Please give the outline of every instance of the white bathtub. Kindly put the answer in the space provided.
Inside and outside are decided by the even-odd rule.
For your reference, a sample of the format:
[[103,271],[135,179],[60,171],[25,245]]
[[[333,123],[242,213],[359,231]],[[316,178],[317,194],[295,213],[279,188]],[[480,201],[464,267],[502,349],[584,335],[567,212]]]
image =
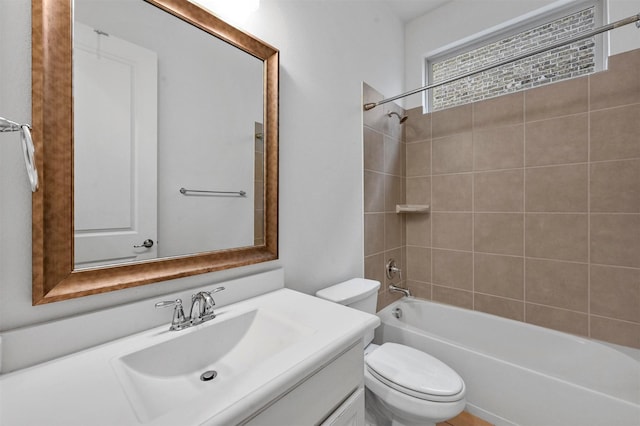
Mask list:
[[[379,312],[382,322],[376,331],[376,343],[397,342],[422,350],[440,359],[459,373],[467,385],[467,410],[497,425],[564,426],[640,426],[640,350],[618,348],[579,337],[508,319],[422,300],[404,298]],[[394,308],[400,308],[403,315],[399,320],[392,315]]]

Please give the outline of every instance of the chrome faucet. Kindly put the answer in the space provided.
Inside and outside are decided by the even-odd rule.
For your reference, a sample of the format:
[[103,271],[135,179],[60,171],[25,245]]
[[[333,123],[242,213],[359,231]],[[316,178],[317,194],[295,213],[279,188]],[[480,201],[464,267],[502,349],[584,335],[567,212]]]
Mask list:
[[175,306],[170,330],[181,330],[204,322],[212,319],[216,316],[213,309],[215,302],[211,294],[224,290],[226,287],[218,287],[211,291],[202,291],[192,295],[192,304],[189,317],[185,317],[181,298],[174,301],[163,301],[155,304],[156,308]]
[[405,297],[410,297],[412,296],[410,290],[407,288],[403,288],[390,284],[389,286],[389,290],[391,291],[395,291],[403,293]]

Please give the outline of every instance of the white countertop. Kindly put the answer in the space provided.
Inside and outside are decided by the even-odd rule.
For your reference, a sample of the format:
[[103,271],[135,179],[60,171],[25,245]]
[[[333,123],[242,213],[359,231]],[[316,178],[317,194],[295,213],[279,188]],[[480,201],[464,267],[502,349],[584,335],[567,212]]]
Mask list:
[[[35,366],[0,376],[0,426],[86,426],[167,425],[226,425],[238,423],[288,389],[306,378],[314,371],[358,340],[366,331],[374,329],[379,323],[378,317],[348,308],[288,289],[282,289],[217,309],[218,317],[210,323],[224,319],[224,313],[264,307],[313,331],[282,351],[260,362],[253,368],[218,386],[212,382],[212,387],[179,407],[147,423],[140,421],[118,378],[114,365],[114,360],[139,349],[174,338],[179,333],[193,332],[199,327],[207,327],[207,323],[181,331],[168,331],[168,324]],[[189,356],[189,350],[185,347],[184,356]]]

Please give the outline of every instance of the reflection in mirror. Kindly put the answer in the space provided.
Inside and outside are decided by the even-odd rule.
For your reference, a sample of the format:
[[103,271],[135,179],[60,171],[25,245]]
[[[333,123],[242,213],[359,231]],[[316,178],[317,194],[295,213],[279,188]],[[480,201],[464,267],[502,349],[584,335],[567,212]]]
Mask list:
[[75,9],[72,0],[32,0],[32,119],[37,166],[42,172],[40,190],[32,195],[33,305],[42,304],[278,259],[278,50],[224,22],[206,10],[186,0],[76,0]]
[[263,180],[256,165],[256,124],[263,122],[263,62],[233,46],[141,0],[74,0],[73,90],[74,94],[74,207],[75,265],[77,269],[255,245],[263,231],[257,214],[258,188],[253,184]]

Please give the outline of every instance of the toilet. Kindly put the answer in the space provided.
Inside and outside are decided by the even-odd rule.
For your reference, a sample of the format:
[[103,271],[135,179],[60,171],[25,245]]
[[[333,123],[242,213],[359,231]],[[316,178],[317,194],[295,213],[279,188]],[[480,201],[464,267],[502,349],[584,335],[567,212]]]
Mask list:
[[[371,343],[374,335],[372,331],[364,336],[365,378],[367,413],[369,417],[373,417],[378,426],[433,426],[438,422],[457,416],[464,409],[466,388],[463,380],[453,369],[431,355],[405,345],[388,342],[379,346]],[[317,297],[367,312],[375,314],[377,302],[377,293],[380,286],[379,281],[357,278],[321,290],[316,293]]]

